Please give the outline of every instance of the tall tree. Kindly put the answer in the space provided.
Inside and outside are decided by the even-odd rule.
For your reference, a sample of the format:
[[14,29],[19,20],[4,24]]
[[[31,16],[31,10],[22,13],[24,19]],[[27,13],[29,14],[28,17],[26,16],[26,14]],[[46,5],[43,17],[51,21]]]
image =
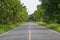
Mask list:
[[[28,16],[27,10],[25,6],[23,6],[19,0],[0,0],[0,24],[4,24],[2,23],[7,24],[22,22],[20,20],[25,21],[27,20],[27,16]],[[22,16],[21,17],[21,15],[22,15]],[[19,16],[19,17],[18,18],[18,16]],[[25,16],[26,16],[26,17],[25,18]],[[19,22],[18,20],[19,19]]]
[[39,21],[37,20],[41,21],[42,20],[48,23],[60,23],[60,17],[59,19],[60,15],[60,0],[39,0],[41,1],[41,5],[38,6],[36,11],[34,12],[33,16],[35,21]]

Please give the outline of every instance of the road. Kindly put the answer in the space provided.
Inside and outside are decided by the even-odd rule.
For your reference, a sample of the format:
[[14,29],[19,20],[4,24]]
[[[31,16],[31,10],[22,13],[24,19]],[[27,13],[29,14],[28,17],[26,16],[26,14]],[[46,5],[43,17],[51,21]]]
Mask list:
[[46,28],[42,26],[40,26],[37,24],[30,22],[28,23],[27,23],[21,26],[14,29],[10,31],[4,35],[0,36],[0,40],[60,40],[60,35],[59,34],[49,30],[49,29]]

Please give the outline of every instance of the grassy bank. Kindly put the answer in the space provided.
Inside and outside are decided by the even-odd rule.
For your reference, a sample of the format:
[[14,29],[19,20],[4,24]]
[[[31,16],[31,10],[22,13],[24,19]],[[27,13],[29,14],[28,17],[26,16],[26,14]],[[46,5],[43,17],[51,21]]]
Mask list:
[[22,25],[24,23],[19,23],[15,24],[11,24],[9,25],[4,24],[6,25],[0,24],[0,34],[4,33],[12,29]]
[[50,29],[52,29],[56,31],[60,32],[60,24],[54,23],[48,24],[44,22],[36,22],[37,24],[42,25]]

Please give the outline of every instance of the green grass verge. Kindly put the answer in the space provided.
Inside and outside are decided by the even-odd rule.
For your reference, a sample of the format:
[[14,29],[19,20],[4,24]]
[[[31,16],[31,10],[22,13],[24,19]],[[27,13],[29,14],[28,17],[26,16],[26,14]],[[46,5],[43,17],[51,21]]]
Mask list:
[[22,25],[24,23],[19,23],[15,24],[11,24],[9,25],[4,24],[6,25],[0,24],[0,34],[4,33],[12,29]]
[[44,22],[36,22],[37,24],[42,25],[50,29],[56,30],[56,31],[60,32],[60,24],[54,23],[48,24]]

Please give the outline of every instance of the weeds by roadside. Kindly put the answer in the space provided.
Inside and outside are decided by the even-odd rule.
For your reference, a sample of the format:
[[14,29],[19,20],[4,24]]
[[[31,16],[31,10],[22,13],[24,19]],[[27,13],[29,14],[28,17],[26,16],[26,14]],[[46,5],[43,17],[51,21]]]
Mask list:
[[60,24],[54,23],[48,24],[44,22],[36,22],[37,24],[42,25],[50,29],[56,30],[56,31],[60,32]]
[[0,34],[4,33],[12,29],[22,25],[24,23],[19,23],[15,24],[9,24],[11,25],[4,24],[6,25],[0,24]]

